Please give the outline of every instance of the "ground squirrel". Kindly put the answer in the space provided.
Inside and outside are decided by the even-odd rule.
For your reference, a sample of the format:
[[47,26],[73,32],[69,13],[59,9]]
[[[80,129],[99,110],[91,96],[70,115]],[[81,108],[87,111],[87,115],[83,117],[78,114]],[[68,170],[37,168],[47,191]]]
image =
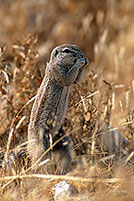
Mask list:
[[[88,64],[88,59],[83,57],[83,53],[77,46],[69,44],[64,44],[54,48],[51,54],[50,60],[46,68],[45,76],[39,89],[31,112],[30,121],[28,129],[28,139],[29,141],[28,150],[33,163],[34,164],[39,158],[50,146],[52,144],[59,138],[65,134],[61,127],[63,123],[65,115],[67,110],[69,93],[69,86],[79,81],[82,75],[84,67]],[[51,158],[51,152],[53,152],[54,157],[58,158],[59,166],[59,172],[63,174],[64,172],[68,171],[68,169],[72,160],[73,144],[71,138],[68,136],[66,136],[54,147],[52,151],[47,154],[45,158],[47,157]]]

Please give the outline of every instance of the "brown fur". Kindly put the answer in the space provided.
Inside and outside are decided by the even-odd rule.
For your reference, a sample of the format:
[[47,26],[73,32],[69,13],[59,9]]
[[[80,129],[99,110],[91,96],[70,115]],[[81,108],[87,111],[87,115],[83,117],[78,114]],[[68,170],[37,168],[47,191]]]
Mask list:
[[[64,132],[60,130],[67,110],[69,93],[69,86],[80,80],[83,71],[83,67],[89,62],[86,58],[83,58],[83,54],[81,50],[77,46],[69,44],[65,44],[57,47],[52,51],[49,63],[47,64],[45,76],[40,87],[35,101],[32,108],[29,126],[28,129],[28,134],[29,144],[28,149],[33,163],[35,163],[39,158],[50,146],[57,138],[64,135]],[[60,141],[53,150],[55,156],[58,151],[60,153],[58,157],[61,165],[61,172],[67,171],[68,168],[72,160],[73,144],[69,136]],[[50,158],[51,153],[50,152],[45,156]]]

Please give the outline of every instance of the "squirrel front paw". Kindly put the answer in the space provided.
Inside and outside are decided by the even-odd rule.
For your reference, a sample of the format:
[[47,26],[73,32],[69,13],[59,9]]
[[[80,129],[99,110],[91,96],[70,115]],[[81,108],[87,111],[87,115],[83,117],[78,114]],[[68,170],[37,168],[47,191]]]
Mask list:
[[87,58],[82,58],[78,59],[76,63],[79,67],[80,68],[85,66],[89,63]]

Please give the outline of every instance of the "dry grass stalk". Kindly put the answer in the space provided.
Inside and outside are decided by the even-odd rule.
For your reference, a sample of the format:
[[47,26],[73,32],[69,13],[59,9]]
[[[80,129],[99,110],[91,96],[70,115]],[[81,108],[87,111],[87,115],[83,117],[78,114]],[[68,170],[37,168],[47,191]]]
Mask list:
[[[55,4],[54,0],[44,2],[28,1],[19,2],[7,0],[2,2],[0,9],[0,19],[1,25],[0,36],[0,43],[6,44],[7,48],[1,45],[0,52],[0,153],[0,166],[5,154],[6,163],[9,157],[14,153],[15,162],[13,162],[9,172],[0,167],[0,178],[1,184],[0,191],[2,200],[13,200],[17,199],[22,200],[47,200],[54,199],[50,188],[59,180],[65,179],[75,186],[79,193],[73,200],[85,199],[90,200],[90,196],[99,201],[104,200],[133,200],[133,185],[134,187],[133,168],[134,166],[133,157],[134,109],[133,100],[134,91],[133,72],[134,60],[133,56],[134,46],[133,33],[134,35],[133,20],[134,14],[133,10],[134,6],[134,2],[125,0],[117,1],[106,0],[100,1],[95,0],[87,1],[73,1],[63,2],[61,7],[61,0]],[[29,166],[28,157],[25,153],[27,142],[27,128],[31,107],[37,90],[44,74],[45,64],[52,48],[58,44],[69,42],[78,44],[88,56],[90,61],[90,66],[86,70],[85,76],[80,86],[76,85],[71,89],[70,106],[64,125],[67,134],[71,136],[74,142],[76,151],[76,160],[78,167],[68,175],[64,176],[55,175],[29,174],[30,170],[35,167]],[[122,162],[124,164],[115,168],[112,163],[107,163],[108,160],[115,162],[115,155],[106,156],[103,149],[98,148],[97,142],[98,134],[102,135],[101,129],[106,125],[113,127],[105,131],[121,130],[121,133],[131,139],[128,156]],[[37,37],[30,34],[26,35],[26,30],[32,32],[40,38],[37,43]],[[35,181],[36,177],[41,182],[37,183]],[[35,49],[41,51],[40,56]],[[19,161],[24,157],[22,163]],[[105,83],[101,81],[105,79]],[[120,170],[121,166],[124,170]],[[81,177],[77,176],[81,173]],[[19,156],[16,155],[21,152]],[[19,41],[15,40],[16,37]]]

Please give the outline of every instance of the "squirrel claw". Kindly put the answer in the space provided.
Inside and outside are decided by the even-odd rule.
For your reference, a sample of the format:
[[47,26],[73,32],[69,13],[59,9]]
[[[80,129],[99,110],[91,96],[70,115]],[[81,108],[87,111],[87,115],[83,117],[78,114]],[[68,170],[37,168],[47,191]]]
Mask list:
[[85,58],[85,65],[84,66],[88,65],[89,63],[88,58]]

